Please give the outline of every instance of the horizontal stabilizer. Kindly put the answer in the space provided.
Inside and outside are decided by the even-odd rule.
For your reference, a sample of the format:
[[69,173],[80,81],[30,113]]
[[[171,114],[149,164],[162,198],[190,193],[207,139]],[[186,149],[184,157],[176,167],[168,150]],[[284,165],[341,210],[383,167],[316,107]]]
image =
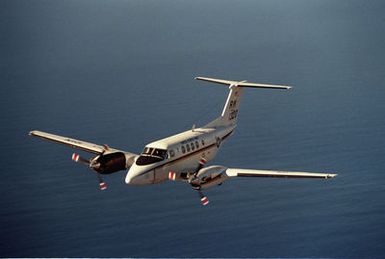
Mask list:
[[289,178],[322,178],[326,179],[335,177],[337,174],[325,173],[321,173],[299,172],[278,171],[264,170],[258,170],[246,169],[228,168],[226,171],[227,176],[230,177],[268,177]]
[[258,88],[277,89],[287,89],[287,90],[292,88],[291,86],[281,85],[264,84],[258,83],[251,83],[244,81],[234,81],[219,79],[203,77],[195,77],[196,80],[200,80],[214,83],[226,85],[230,86],[234,85],[235,86],[241,87]]

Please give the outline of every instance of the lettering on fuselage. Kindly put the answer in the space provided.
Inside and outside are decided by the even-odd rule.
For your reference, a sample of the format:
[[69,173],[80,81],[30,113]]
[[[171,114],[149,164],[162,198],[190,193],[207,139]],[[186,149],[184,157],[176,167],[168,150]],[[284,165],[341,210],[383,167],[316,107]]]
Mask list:
[[230,110],[229,116],[229,120],[233,120],[233,119],[237,118],[238,110]]
[[237,100],[235,99],[230,101],[230,106],[228,107],[232,108],[236,106],[237,102]]

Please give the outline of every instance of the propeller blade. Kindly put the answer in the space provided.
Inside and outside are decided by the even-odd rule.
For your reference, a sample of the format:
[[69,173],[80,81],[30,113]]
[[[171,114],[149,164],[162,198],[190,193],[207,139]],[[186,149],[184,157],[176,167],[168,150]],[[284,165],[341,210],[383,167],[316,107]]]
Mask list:
[[99,181],[99,187],[101,191],[105,190],[107,189],[107,185],[104,181],[102,177],[99,173],[95,173],[97,174],[97,177]]
[[90,164],[90,161],[82,157],[78,154],[77,153],[73,153],[72,156],[72,160],[76,162],[80,162],[85,164],[88,165]]
[[168,176],[169,180],[174,181],[176,180],[176,173],[171,171],[170,171]]
[[194,172],[194,173],[191,179],[190,178],[190,183],[197,178],[197,176],[200,170],[203,168],[207,161],[204,157],[200,157],[202,158],[199,161],[199,162],[198,166]]
[[103,144],[103,150],[101,154],[103,155],[104,153],[110,149],[110,148],[107,144]]
[[209,200],[208,200],[207,196],[206,196],[201,192],[203,191],[198,190],[199,195],[200,199],[202,205],[205,206],[209,204]]
[[206,159],[202,157],[199,161],[199,164],[196,170],[195,169],[195,174],[193,175],[197,175],[197,173],[204,167],[207,162],[207,161]]

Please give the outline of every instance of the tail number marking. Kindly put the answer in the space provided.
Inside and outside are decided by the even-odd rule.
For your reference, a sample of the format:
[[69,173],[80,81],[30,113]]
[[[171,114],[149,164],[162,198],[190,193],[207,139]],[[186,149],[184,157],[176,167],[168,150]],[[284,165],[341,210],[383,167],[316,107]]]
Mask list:
[[234,110],[230,110],[229,115],[229,120],[233,120],[233,119],[237,118],[238,110],[238,109]]

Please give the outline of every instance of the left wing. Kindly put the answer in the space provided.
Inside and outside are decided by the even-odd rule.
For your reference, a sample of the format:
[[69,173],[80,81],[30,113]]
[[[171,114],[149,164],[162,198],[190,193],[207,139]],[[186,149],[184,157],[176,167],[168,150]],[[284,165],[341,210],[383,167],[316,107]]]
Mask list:
[[225,172],[228,177],[266,177],[289,178],[322,178],[326,179],[335,177],[338,174],[326,173],[322,173],[300,172],[279,171],[265,170],[259,170],[245,169],[231,168],[227,168]]
[[96,175],[99,181],[99,186],[100,190],[105,190],[107,187],[107,185],[102,178],[101,174],[109,174],[123,170],[129,168],[134,162],[136,154],[111,148],[106,145],[99,145],[92,143],[63,136],[61,136],[45,132],[34,130],[29,133],[29,135],[72,147],[78,149],[98,155],[90,159],[86,159],[81,157],[75,153],[72,156],[72,160],[76,162],[80,162],[87,165],[96,172]]
[[34,130],[29,133],[29,135],[41,138],[47,140],[62,144],[78,149],[88,152],[100,155],[100,154],[105,153],[121,152],[125,153],[129,155],[136,156],[136,154],[124,151],[119,150],[105,146],[79,140],[63,136],[61,136],[45,132]]

